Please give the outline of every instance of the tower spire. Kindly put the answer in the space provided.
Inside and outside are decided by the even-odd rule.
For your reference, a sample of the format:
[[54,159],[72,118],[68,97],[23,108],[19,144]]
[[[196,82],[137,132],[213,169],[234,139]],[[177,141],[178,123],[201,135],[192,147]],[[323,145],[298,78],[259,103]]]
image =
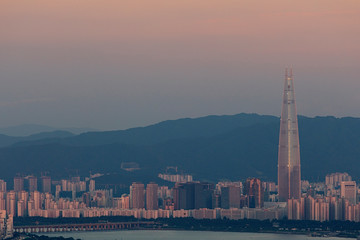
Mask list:
[[298,125],[294,91],[293,76],[292,68],[288,69],[286,67],[285,74],[284,90],[283,97],[282,110],[280,124],[278,159],[278,184],[279,200],[282,201],[293,198],[297,199],[301,197],[301,192],[300,157],[299,144]]

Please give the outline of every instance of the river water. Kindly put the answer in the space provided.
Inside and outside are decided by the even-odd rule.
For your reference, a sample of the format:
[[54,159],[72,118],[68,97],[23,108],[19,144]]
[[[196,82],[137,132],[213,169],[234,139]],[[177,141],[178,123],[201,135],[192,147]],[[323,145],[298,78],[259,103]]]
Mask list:
[[55,233],[43,234],[49,236],[54,236],[73,237],[74,239],[91,240],[318,240],[332,239],[335,240],[350,240],[343,238],[324,238],[326,237],[316,238],[304,235],[280,234],[256,233],[245,233],[223,232],[192,231],[176,231],[164,230],[160,231],[152,230],[123,230],[121,231],[108,231],[86,232],[77,232]]

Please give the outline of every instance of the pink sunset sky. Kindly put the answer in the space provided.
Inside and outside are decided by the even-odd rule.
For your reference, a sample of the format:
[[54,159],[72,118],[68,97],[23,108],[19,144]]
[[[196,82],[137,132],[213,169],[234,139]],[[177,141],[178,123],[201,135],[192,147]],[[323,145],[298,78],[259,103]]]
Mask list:
[[100,129],[121,129],[154,123],[162,120],[218,114],[234,114],[242,112],[251,112],[280,116],[284,68],[292,65],[295,75],[295,89],[299,114],[308,116],[325,115],[360,117],[360,0],[354,0],[190,0],[18,0],[1,0],[0,5],[0,107],[1,115],[0,126],[33,123],[65,127],[90,127]]

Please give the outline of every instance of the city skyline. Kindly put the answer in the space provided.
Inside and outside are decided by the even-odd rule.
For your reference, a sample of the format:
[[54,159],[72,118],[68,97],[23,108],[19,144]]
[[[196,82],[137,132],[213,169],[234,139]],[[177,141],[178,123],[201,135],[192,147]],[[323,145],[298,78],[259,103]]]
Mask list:
[[[207,231],[217,231],[221,237],[228,233],[249,232],[250,239],[258,233],[278,234],[284,233],[315,237],[360,237],[360,147],[360,83],[358,75],[360,52],[360,0],[354,0],[256,0],[229,1],[185,0],[178,1],[158,0],[51,0],[14,1],[4,0],[0,2],[0,114],[0,239],[44,238],[40,233],[65,235],[76,231],[106,239],[113,236],[94,231],[143,230],[144,236],[171,230],[169,238],[174,238],[173,232],[188,230],[188,238]],[[135,231],[126,231],[129,237],[136,237]],[[285,68],[285,79],[280,78]],[[296,103],[294,81],[296,76]],[[269,239],[266,234],[259,238]]]
[[[144,184],[140,182],[133,182],[128,189],[127,194],[119,193],[108,185],[105,189],[97,186],[92,178],[76,176],[67,179],[53,180],[49,192],[44,188],[51,177],[42,178],[42,190],[37,192],[37,182],[33,180],[34,176],[27,178],[27,187],[23,181],[19,183],[23,186],[14,186],[14,190],[6,189],[6,182],[0,180],[0,213],[13,217],[39,216],[45,218],[89,218],[99,216],[133,216],[140,219],[175,218],[216,219],[230,218],[234,220],[247,218],[261,220],[268,219],[272,220],[286,218],[294,220],[313,220],[318,221],[341,220],[360,221],[359,188],[349,173],[329,173],[322,182],[310,183],[304,179],[301,184],[301,195],[298,199],[292,198],[282,203],[276,191],[277,185],[273,182],[266,182],[256,178],[248,177],[245,182],[240,181],[236,182],[221,181],[214,183],[195,181],[187,181],[184,177],[182,182],[175,182],[173,178],[168,179],[175,184],[173,188],[151,182]],[[0,234],[4,226],[0,218]],[[19,181],[19,176],[14,176],[14,183]]]

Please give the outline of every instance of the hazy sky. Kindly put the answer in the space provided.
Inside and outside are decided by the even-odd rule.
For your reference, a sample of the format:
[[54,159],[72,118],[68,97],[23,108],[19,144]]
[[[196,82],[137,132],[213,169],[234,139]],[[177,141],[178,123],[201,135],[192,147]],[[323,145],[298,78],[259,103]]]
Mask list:
[[291,65],[294,69],[296,98],[299,115],[311,115],[360,116],[360,0],[354,0],[50,0],[0,0],[0,127],[26,123],[44,124],[60,127],[90,127],[100,129],[120,129],[145,125],[163,120],[218,114],[233,114],[243,112],[280,115],[284,68]]

